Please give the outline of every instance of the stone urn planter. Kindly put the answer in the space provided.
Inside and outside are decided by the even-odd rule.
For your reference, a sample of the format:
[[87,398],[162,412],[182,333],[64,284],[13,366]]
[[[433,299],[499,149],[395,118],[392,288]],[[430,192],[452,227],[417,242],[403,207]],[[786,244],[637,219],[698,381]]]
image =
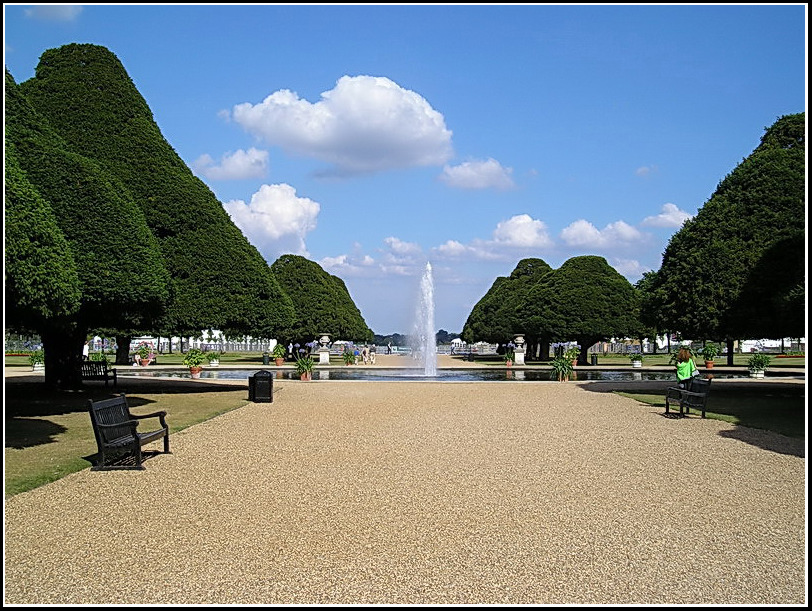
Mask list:
[[189,369],[191,377],[191,378],[195,379],[199,379],[201,375],[202,369],[202,367],[198,366],[190,366]]

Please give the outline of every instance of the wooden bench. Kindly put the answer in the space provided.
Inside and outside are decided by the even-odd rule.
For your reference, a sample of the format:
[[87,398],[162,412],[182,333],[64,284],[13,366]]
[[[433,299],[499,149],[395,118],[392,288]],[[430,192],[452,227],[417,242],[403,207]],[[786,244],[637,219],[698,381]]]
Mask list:
[[692,408],[701,412],[702,419],[706,417],[706,404],[711,382],[711,379],[705,379],[697,376],[689,379],[685,382],[685,387],[668,387],[666,393],[665,413],[670,414],[670,402],[678,402],[680,417],[689,414]]
[[[169,430],[165,420],[166,412],[161,411],[145,415],[135,415],[130,413],[125,394],[121,393],[118,397],[96,401],[89,400],[89,411],[100,458],[90,470],[131,469],[144,469],[141,447],[149,443],[163,438],[163,452],[169,454]],[[154,417],[159,418],[160,426],[158,430],[142,433],[137,432],[138,420]]]
[[108,385],[108,381],[112,379],[114,388],[117,384],[117,372],[115,368],[109,369],[106,362],[102,361],[83,361],[81,367],[81,374],[83,379],[94,380],[104,380],[106,386]]

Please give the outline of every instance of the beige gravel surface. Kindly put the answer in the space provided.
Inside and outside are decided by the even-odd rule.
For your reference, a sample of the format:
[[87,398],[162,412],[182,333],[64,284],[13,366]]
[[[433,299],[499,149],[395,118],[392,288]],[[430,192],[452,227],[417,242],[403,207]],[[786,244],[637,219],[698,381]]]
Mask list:
[[605,391],[600,383],[552,383],[308,382],[277,380],[273,403],[252,404],[172,435],[172,454],[150,457],[144,471],[80,472],[5,501],[5,604],[560,604],[564,603],[759,604],[806,604],[806,557],[805,442],[699,417],[670,419],[661,410]]

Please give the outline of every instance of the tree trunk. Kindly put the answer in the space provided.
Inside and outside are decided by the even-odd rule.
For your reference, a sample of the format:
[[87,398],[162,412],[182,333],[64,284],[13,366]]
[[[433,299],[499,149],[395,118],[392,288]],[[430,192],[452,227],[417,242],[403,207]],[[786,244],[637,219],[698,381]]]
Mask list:
[[83,357],[83,346],[87,333],[87,328],[79,328],[74,324],[70,324],[66,327],[44,330],[41,334],[45,359],[45,383],[49,388],[63,390],[79,390],[82,386],[81,368]]
[[130,365],[129,356],[129,350],[132,339],[132,335],[116,335],[116,342],[117,346],[115,364],[125,366]]
[[733,366],[734,348],[734,339],[726,339],[727,353],[727,366]]

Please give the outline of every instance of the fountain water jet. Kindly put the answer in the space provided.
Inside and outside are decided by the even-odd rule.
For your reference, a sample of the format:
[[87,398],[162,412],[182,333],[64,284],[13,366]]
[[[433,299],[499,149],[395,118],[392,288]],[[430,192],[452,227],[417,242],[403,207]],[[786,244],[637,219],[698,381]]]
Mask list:
[[420,295],[416,314],[413,341],[413,350],[416,350],[422,362],[425,376],[435,377],[437,373],[437,354],[434,324],[434,293],[432,269],[428,261],[420,283]]

